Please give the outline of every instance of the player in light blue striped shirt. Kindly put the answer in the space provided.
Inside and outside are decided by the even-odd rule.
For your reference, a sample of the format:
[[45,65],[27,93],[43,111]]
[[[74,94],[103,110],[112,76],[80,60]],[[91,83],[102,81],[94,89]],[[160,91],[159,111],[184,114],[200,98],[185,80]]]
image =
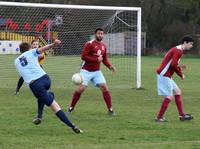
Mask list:
[[46,73],[40,66],[38,63],[38,56],[42,53],[49,49],[53,48],[56,45],[58,45],[62,42],[59,40],[55,40],[54,43],[45,46],[40,48],[32,49],[30,44],[25,42],[20,44],[20,52],[22,53],[17,59],[16,57],[15,64],[16,68],[19,73],[23,78],[26,83],[27,83],[35,97],[37,98],[38,102],[38,114],[36,118],[33,121],[34,124],[40,124],[42,120],[42,116],[43,110],[45,105],[49,106],[55,113],[58,118],[67,125],[72,128],[72,130],[76,133],[81,133],[82,131],[77,127],[73,124],[71,122],[67,117],[58,104],[54,99],[54,93],[50,91],[49,90],[51,85],[51,81],[49,77]]
[[38,56],[40,55],[38,47],[34,49],[30,50],[26,52],[25,52],[18,57],[15,61],[15,65],[19,73],[23,78],[26,83],[28,84],[32,83],[30,82],[36,80],[39,78],[45,75],[46,74],[45,72],[40,66],[38,62]]

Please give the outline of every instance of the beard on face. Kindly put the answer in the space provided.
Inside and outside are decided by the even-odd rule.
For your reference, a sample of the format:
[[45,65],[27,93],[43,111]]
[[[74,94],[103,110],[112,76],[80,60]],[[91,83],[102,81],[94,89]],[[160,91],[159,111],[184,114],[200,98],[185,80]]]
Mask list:
[[98,36],[94,37],[97,39],[96,40],[100,42],[101,40],[102,42],[103,37],[97,37]]

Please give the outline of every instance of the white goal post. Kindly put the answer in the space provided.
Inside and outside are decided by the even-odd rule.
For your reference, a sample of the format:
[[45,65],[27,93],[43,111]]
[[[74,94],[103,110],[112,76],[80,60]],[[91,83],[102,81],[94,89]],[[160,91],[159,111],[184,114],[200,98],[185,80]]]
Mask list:
[[[141,40],[142,36],[141,29],[141,8],[139,7],[123,7],[103,6],[96,6],[76,5],[70,5],[52,4],[32,3],[11,2],[8,2],[0,1],[0,9],[5,6],[12,7],[27,7],[34,8],[61,9],[78,10],[85,10],[100,11],[99,14],[94,17],[100,17],[101,13],[103,13],[103,11],[116,11],[115,16],[118,17],[118,21],[119,22],[124,24],[128,27],[130,27],[130,30],[120,29],[125,27],[122,26],[124,25],[114,24],[112,16],[111,19],[106,23],[108,24],[104,24],[107,28],[108,34],[107,38],[111,38],[111,37],[115,38],[116,36],[120,36],[120,38],[128,38],[126,37],[130,36],[135,36],[136,40],[136,42],[134,46],[136,46],[136,48],[135,52],[127,52],[130,53],[136,56],[136,65],[135,80],[136,78],[135,84],[136,88],[141,88],[141,45],[142,41]],[[134,21],[128,20],[127,20],[129,13],[128,13],[121,15],[123,17],[119,17],[118,16],[122,11],[133,12],[131,11],[136,12],[135,19]],[[130,43],[134,41],[135,40],[131,38],[133,37],[130,37],[129,41],[125,41],[125,43],[123,44],[132,44],[130,45],[124,45],[129,48],[131,46],[133,46],[133,43]],[[121,52],[115,53],[111,51],[112,54],[116,55],[120,53],[126,55],[126,54],[125,50]],[[1,32],[0,31],[0,40],[8,40],[10,39],[5,39]],[[70,32],[67,31],[68,34],[72,34],[73,30],[68,31]],[[114,49],[113,45],[110,45],[110,50]],[[49,29],[50,31],[50,29],[49,25],[47,28],[47,34]],[[61,19],[61,24],[62,22],[62,15],[59,14]],[[108,40],[108,42],[112,43],[113,41],[112,40]],[[49,39],[47,35],[47,40],[45,41],[49,42]],[[137,23],[132,25],[131,22]],[[131,20],[135,17],[130,17]],[[2,17],[1,14],[0,12],[0,17]],[[124,39],[123,40],[119,40],[124,42]],[[59,19],[59,15],[57,18]],[[90,17],[92,16],[88,16],[88,18]],[[124,17],[125,17],[124,21],[123,18]],[[112,25],[114,26],[112,29]],[[125,37],[121,37],[123,36],[127,36]],[[118,41],[114,43],[120,42]],[[134,34],[135,32],[136,36]],[[129,22],[131,23],[126,23]],[[78,43],[73,43],[76,44]],[[0,30],[1,31],[1,27]]]

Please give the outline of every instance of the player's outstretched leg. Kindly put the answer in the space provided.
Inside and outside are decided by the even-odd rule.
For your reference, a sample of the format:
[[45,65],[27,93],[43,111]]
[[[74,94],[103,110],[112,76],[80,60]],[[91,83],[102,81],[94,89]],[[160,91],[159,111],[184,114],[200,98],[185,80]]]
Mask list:
[[179,117],[181,121],[185,121],[193,119],[193,116],[189,114],[187,114],[184,112],[183,103],[183,102],[181,94],[181,90],[180,89],[176,89],[175,92],[175,102],[179,113]]
[[102,92],[104,100],[107,106],[108,110],[108,114],[111,115],[115,115],[115,113],[112,108],[112,101],[110,93],[106,84],[104,83],[102,84],[100,84],[98,85]]
[[80,133],[82,132],[79,128],[72,124],[70,120],[67,117],[64,112],[63,112],[58,104],[54,99],[54,94],[52,92],[48,91],[50,88],[51,83],[49,77],[46,75],[44,76],[38,80],[34,82],[30,85],[29,85],[31,90],[37,99],[41,101],[46,105],[51,108],[59,119],[68,126],[76,133]]
[[159,122],[167,122],[167,121],[164,117],[164,115],[167,109],[170,102],[171,102],[172,98],[171,96],[166,96],[163,101],[161,105],[159,113],[157,114],[156,121]]
[[80,85],[78,88],[78,90],[77,88],[73,95],[70,106],[68,109],[68,113],[71,113],[74,109],[75,106],[80,98],[81,95],[87,87],[88,86]]
[[44,106],[45,104],[40,100],[39,99],[37,100],[38,106],[38,113],[34,118],[32,122],[36,125],[40,124],[42,121]]
[[21,78],[18,80],[17,86],[15,91],[15,95],[17,95],[19,91],[22,86],[24,81],[23,77],[19,77]]
[[82,133],[83,131],[73,124],[72,123],[67,117],[63,111],[61,109],[57,102],[54,100],[50,106],[50,108],[54,111],[56,115],[61,121],[67,125],[72,128],[72,130],[76,133]]

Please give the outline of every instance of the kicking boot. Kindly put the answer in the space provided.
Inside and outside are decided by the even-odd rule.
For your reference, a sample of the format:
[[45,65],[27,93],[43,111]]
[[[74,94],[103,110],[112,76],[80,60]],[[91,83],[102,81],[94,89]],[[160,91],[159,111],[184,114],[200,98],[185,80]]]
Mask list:
[[73,107],[69,107],[67,112],[68,114],[73,113],[71,112],[75,109]]
[[156,118],[155,121],[158,122],[168,122],[165,117],[161,118]]
[[113,116],[115,116],[116,115],[114,111],[111,109],[108,110],[108,115]]
[[183,116],[178,117],[180,118],[180,121],[185,121],[194,119],[192,118],[194,117],[190,114],[186,114]]
[[78,134],[79,133],[83,133],[83,131],[79,128],[76,126],[73,128],[72,129],[73,131]]
[[31,121],[36,125],[38,125],[42,122],[42,118],[40,118],[36,116],[37,117],[33,117],[35,118]]

